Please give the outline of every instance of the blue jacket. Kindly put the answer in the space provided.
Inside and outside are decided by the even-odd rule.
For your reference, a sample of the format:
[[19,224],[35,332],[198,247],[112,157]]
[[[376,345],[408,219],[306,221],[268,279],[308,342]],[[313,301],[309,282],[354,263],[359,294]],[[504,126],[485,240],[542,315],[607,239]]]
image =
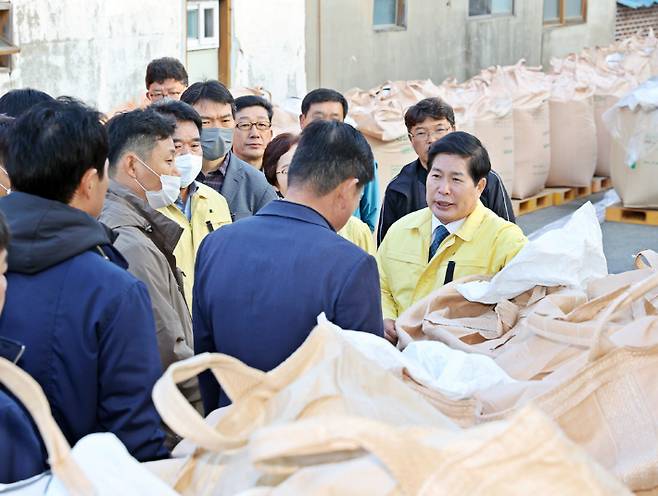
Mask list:
[[27,413],[14,398],[0,389],[0,484],[7,484],[26,479],[43,472],[47,469],[45,462],[45,454],[36,428],[32,423]]
[[13,192],[0,200],[0,209],[7,218],[12,236],[8,251],[7,296],[0,322],[0,335],[25,343],[26,350],[18,365],[31,374],[41,386],[49,400],[54,417],[67,439],[72,445],[85,435],[95,432],[112,432],[125,444],[129,452],[139,460],[149,460],[167,456],[159,417],[152,403],[151,390],[161,371],[150,300],[145,286],[125,270],[125,261],[113,247],[109,230],[87,214],[62,203],[19,192]]
[[[237,358],[251,367],[266,371],[275,368],[302,344],[316,324],[318,315],[324,311],[329,320],[344,328],[371,332],[383,337],[383,327],[378,272],[375,259],[352,243],[340,237],[319,213],[309,207],[278,199],[268,204],[254,216],[224,227],[206,237],[197,256],[193,304],[195,353],[220,352]],[[210,374],[203,374],[199,379],[206,412],[228,404],[228,400]]]
[[378,174],[377,172],[378,168],[377,161],[374,164],[374,176],[373,180],[366,184],[364,188],[360,203],[353,215],[357,218],[361,220],[369,226],[373,233],[378,221],[380,206],[380,200]]

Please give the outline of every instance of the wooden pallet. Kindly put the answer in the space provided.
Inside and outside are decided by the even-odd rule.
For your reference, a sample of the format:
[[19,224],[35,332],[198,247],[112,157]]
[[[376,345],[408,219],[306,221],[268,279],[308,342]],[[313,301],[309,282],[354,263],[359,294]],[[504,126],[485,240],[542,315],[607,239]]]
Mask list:
[[575,188],[549,188],[545,191],[551,192],[553,205],[558,206],[571,201],[575,200],[577,197],[577,192]]
[[594,177],[592,181],[592,185],[591,187],[592,193],[596,193],[608,190],[612,188],[612,182],[610,177]]
[[627,208],[618,203],[606,209],[605,220],[611,222],[617,222],[653,226],[658,226],[658,209],[649,209]]
[[553,193],[549,190],[544,190],[538,194],[525,199],[513,199],[512,202],[514,212],[516,216],[527,214],[553,205]]

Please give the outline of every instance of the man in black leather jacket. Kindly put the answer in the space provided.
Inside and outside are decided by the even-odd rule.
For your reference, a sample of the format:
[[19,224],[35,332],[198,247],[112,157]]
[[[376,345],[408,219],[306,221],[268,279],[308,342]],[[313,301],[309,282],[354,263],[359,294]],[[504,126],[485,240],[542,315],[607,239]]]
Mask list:
[[[426,192],[425,185],[428,173],[427,154],[431,144],[456,129],[453,108],[440,98],[427,98],[410,107],[405,114],[405,122],[412,145],[419,158],[403,167],[401,171],[387,186],[380,215],[377,237],[378,246],[392,224],[406,215],[426,207]],[[515,222],[511,201],[500,176],[493,170],[487,175],[487,183],[480,199],[484,205],[501,217],[511,222]]]

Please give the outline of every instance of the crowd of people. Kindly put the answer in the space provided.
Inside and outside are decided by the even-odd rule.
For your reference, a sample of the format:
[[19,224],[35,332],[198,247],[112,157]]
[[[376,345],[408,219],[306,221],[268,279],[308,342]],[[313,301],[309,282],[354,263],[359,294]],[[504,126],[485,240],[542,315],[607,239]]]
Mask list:
[[[57,423],[71,445],[93,431],[114,433],[136,459],[146,461],[167,457],[179,439],[163,425],[151,401],[151,387],[168,365],[203,352],[225,353],[265,372],[277,366],[303,343],[322,312],[341,328],[370,332],[396,344],[395,319],[411,305],[453,279],[475,274],[495,274],[528,242],[514,222],[509,196],[477,137],[456,130],[453,110],[438,98],[424,99],[407,110],[405,120],[417,160],[405,166],[380,197],[376,162],[365,136],[345,122],[349,104],[338,91],[322,88],[309,92],[301,102],[300,135],[288,133],[273,136],[271,103],[259,96],[233,97],[230,91],[216,79],[189,85],[185,68],[177,59],[165,58],[152,61],[145,72],[147,106],[108,117],[72,97],[54,98],[36,89],[15,89],[0,97],[0,267],[4,275],[0,289],[0,354],[29,373],[43,388]],[[47,470],[47,454],[28,414],[6,390],[0,389],[0,482],[13,482]],[[231,401],[209,372],[180,386],[190,404],[207,414]]]

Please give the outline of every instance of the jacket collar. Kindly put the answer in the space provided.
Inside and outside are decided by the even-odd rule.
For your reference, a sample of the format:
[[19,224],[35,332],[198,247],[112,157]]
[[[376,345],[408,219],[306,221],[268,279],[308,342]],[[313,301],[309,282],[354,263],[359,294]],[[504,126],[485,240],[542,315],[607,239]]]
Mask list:
[[[472,240],[477,230],[484,220],[487,208],[478,200],[474,210],[466,219],[464,223],[454,235],[467,242]],[[418,216],[414,217],[406,227],[408,229],[414,229],[418,230],[422,233],[428,233],[431,237],[432,212],[428,206]]]
[[221,192],[230,206],[237,193],[245,175],[244,166],[245,164],[230,151],[229,150],[228,163],[223,186],[222,184]]
[[177,223],[149,206],[147,202],[138,197],[126,187],[111,179],[104,210],[103,220],[110,228],[115,229],[121,227],[136,227],[144,231],[163,252],[168,254],[173,252],[183,232],[182,228]]
[[257,212],[255,216],[273,216],[290,218],[316,225],[335,231],[334,229],[324,216],[312,208],[305,205],[300,204],[285,200],[273,200]]

